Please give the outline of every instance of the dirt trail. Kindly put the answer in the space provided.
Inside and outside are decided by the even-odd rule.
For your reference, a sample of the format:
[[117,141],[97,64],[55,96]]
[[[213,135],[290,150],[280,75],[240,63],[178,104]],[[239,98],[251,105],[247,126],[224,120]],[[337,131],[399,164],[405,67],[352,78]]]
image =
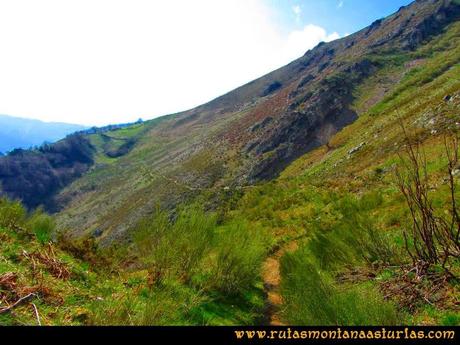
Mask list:
[[298,246],[296,241],[292,241],[282,247],[265,260],[263,267],[263,271],[262,275],[265,291],[267,296],[265,318],[265,324],[276,326],[284,325],[281,320],[280,315],[280,311],[282,304],[282,298],[280,292],[280,258],[287,252],[291,252],[296,250]]

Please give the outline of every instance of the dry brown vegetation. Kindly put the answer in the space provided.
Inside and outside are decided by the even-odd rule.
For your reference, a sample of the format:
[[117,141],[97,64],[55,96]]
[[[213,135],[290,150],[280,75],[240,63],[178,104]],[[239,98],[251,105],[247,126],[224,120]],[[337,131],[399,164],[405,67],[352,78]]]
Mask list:
[[400,154],[401,166],[396,170],[397,184],[405,199],[410,212],[412,223],[411,230],[403,231],[407,253],[411,257],[416,275],[419,278],[427,274],[432,265],[440,264],[450,275],[454,276],[450,269],[451,259],[460,258],[460,219],[456,199],[456,173],[458,169],[458,138],[456,134],[444,138],[445,154],[448,162],[446,170],[449,190],[449,209],[444,212],[435,208],[430,192],[429,175],[427,171],[427,165],[425,153],[420,148],[419,144],[410,139],[403,125],[402,128],[405,138],[405,155]]

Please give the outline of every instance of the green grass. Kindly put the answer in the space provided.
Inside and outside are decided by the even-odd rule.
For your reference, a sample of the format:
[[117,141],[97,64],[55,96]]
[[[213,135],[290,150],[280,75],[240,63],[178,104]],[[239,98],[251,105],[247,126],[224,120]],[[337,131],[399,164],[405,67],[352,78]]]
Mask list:
[[265,249],[262,237],[257,238],[242,225],[217,226],[215,215],[204,213],[193,206],[181,211],[172,223],[164,212],[159,211],[153,216],[142,221],[133,234],[133,252],[139,257],[144,275],[130,280],[130,286],[138,292],[134,296],[112,290],[105,291],[104,295],[112,295],[111,299],[93,302],[89,324],[132,325],[147,324],[151,325],[232,324],[252,324],[258,318],[263,307],[263,293],[257,286],[260,279],[257,273],[260,269]]
[[[278,179],[247,191],[235,208],[227,213],[229,218],[246,219],[254,226],[261,226],[279,243],[301,236],[303,240],[298,251],[286,254],[282,259],[282,292],[285,303],[283,310],[284,321],[290,324],[457,324],[459,315],[453,304],[459,287],[452,281],[444,287],[447,301],[427,308],[428,302],[420,300],[414,311],[401,308],[397,300],[383,300],[385,284],[395,284],[400,273],[398,266],[412,263],[405,249],[402,230],[411,226],[409,212],[402,196],[395,186],[394,166],[399,163],[398,153],[403,143],[398,118],[403,120],[412,136],[420,141],[427,157],[427,168],[430,178],[430,196],[440,213],[448,197],[448,190],[444,180],[446,176],[446,160],[443,155],[443,135],[458,121],[459,103],[451,104],[443,100],[445,95],[458,95],[460,88],[458,73],[460,52],[458,48],[460,26],[455,22],[443,36],[407,56],[394,56],[378,61],[390,71],[398,72],[406,62],[412,59],[424,59],[423,63],[405,75],[392,91],[354,123],[337,134],[330,142],[331,150],[322,147],[307,154],[291,164]],[[370,78],[365,93],[357,91],[355,102],[360,108],[369,93],[379,86],[379,78]],[[348,151],[362,142],[367,143],[361,150],[349,157]],[[436,117],[434,135],[428,123],[431,117]],[[454,263],[454,271],[459,272],[460,264]]]
[[355,284],[351,286],[337,285],[326,272],[317,270],[317,265],[310,263],[308,259],[309,252],[301,249],[292,254],[286,254],[281,261],[282,287],[281,285],[284,305],[283,317],[289,324],[302,325],[393,325],[401,323],[401,318],[398,314],[396,307],[390,302],[385,301],[372,283]]
[[377,115],[387,111],[391,111],[404,105],[404,101],[411,95],[417,93],[418,88],[426,84],[431,82],[452,68],[458,69],[460,61],[460,48],[454,42],[460,41],[460,23],[454,23],[450,28],[450,30],[438,40],[431,45],[426,46],[420,49],[416,54],[417,58],[425,58],[429,57],[428,61],[423,64],[423,66],[414,68],[407,73],[398,85],[385,99],[370,110],[371,115]]
[[264,259],[268,251],[269,245],[267,238],[267,234],[259,227],[252,227],[246,222],[232,222],[220,228],[214,242],[214,252],[211,259],[213,262],[210,274],[209,282],[211,287],[227,295],[233,296],[240,294],[244,294],[247,289],[255,284],[260,278],[259,273]]
[[[2,199],[0,203],[0,278],[13,272],[16,277],[15,289],[5,285],[0,286],[2,303],[12,303],[29,291],[36,291],[37,297],[31,301],[36,304],[43,325],[184,325],[253,324],[259,318],[264,305],[263,292],[260,286],[259,270],[266,248],[263,235],[248,231],[244,224],[219,226],[215,215],[206,214],[195,207],[184,209],[173,222],[160,212],[140,223],[133,237],[133,246],[129,251],[113,248],[99,250],[90,239],[75,242],[63,237],[56,236],[51,218],[38,211],[29,215],[19,203]],[[0,325],[36,324],[36,319],[29,303],[25,303],[14,309],[14,313],[1,314]],[[54,263],[69,272],[68,277],[57,276],[52,266],[40,259],[41,255],[50,255]],[[125,264],[130,257],[142,266],[133,269]],[[50,245],[51,238],[57,238],[58,242]]]

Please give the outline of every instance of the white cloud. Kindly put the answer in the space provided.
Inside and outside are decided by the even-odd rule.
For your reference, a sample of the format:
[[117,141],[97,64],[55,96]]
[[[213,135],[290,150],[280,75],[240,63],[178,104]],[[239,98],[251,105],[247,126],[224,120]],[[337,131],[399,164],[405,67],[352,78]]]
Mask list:
[[311,25],[287,35],[276,23],[274,14],[263,0],[178,0],[174,1],[124,0],[41,0],[0,0],[0,113],[37,118],[49,121],[63,121],[97,125],[135,120],[139,117],[148,118],[187,109],[207,101],[285,64],[298,57],[321,40],[329,40],[339,35],[329,34],[322,28]]
[[337,8],[342,8],[344,4],[344,0],[340,0],[338,3]]
[[328,34],[324,28],[311,24],[305,26],[302,30],[294,31],[289,34],[284,51],[287,56],[295,56],[299,57],[309,49],[315,47],[318,43],[322,41],[327,42],[340,38],[340,35],[336,32]]

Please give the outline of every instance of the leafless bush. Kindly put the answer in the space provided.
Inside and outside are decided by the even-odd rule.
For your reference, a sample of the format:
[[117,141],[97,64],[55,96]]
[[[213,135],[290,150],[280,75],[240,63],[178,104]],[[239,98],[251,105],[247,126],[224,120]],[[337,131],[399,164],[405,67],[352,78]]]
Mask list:
[[459,240],[460,228],[460,218],[456,200],[456,189],[455,174],[457,173],[459,144],[457,135],[445,136],[444,145],[448,162],[447,169],[450,195],[449,200],[449,210],[447,214],[435,209],[432,199],[429,194],[429,185],[425,152],[420,148],[420,144],[409,137],[403,125],[402,127],[406,143],[404,153],[399,154],[401,164],[396,169],[397,186],[404,196],[410,212],[412,224],[411,228],[403,231],[406,250],[412,259],[417,276],[421,276],[425,274],[430,266],[439,264],[448,272],[452,274],[449,269],[451,259],[460,257],[460,244]]

